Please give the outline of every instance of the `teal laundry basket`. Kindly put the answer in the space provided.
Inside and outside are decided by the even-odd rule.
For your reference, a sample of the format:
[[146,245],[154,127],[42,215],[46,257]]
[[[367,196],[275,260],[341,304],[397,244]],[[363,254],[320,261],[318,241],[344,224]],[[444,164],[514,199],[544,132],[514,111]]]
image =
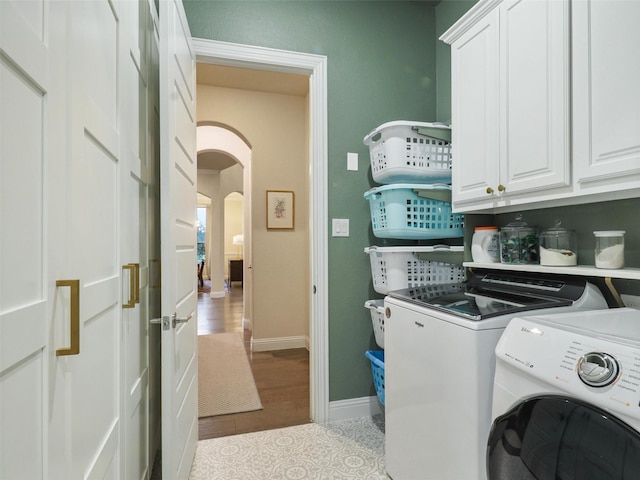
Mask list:
[[369,350],[365,352],[366,357],[370,360],[374,385],[379,400],[384,406],[385,402],[385,384],[384,361],[384,350]]
[[371,218],[371,223],[374,236],[378,238],[384,238],[414,240],[460,238],[464,236],[464,214],[452,213],[450,185],[393,184],[376,187],[364,193],[364,198],[369,201]]

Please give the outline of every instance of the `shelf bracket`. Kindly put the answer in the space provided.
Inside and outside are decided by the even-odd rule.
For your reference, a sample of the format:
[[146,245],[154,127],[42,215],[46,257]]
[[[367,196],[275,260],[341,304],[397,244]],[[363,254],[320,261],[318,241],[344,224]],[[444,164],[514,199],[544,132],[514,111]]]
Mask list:
[[612,279],[611,277],[605,277],[604,281],[611,294],[616,302],[618,307],[624,307],[625,305],[622,299],[617,290],[613,284]]

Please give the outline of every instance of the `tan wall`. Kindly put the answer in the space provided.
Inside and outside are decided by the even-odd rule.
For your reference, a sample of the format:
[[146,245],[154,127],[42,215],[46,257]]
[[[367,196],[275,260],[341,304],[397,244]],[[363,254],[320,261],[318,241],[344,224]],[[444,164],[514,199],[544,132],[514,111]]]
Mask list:
[[[230,126],[246,137],[252,148],[252,237],[254,294],[253,303],[253,336],[255,340],[309,335],[309,224],[308,200],[309,196],[308,123],[308,99],[301,97],[198,85],[198,122],[213,121]],[[295,194],[295,229],[291,231],[266,231],[266,192],[268,190],[293,190]]]
[[224,236],[225,270],[225,274],[228,278],[228,260],[242,258],[243,256],[243,245],[233,245],[233,236],[238,235],[243,233],[243,197],[239,194],[229,195],[224,199]]

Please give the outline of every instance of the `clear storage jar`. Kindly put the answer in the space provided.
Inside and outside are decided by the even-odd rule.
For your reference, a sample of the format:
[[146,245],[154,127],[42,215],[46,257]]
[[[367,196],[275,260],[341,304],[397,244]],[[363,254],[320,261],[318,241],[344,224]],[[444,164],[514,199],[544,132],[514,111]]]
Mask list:
[[596,268],[611,269],[617,269],[624,268],[624,237],[625,231],[594,231],[596,245],[595,248],[595,264]]
[[529,226],[526,222],[522,221],[522,214],[517,214],[515,222],[510,223],[506,226],[501,228],[500,233],[500,257],[501,263],[508,264],[539,264],[539,246],[538,231],[537,227]]
[[577,265],[577,239],[576,232],[562,227],[560,220],[556,220],[554,226],[541,232],[539,240],[540,244],[540,265],[551,266],[573,266]]

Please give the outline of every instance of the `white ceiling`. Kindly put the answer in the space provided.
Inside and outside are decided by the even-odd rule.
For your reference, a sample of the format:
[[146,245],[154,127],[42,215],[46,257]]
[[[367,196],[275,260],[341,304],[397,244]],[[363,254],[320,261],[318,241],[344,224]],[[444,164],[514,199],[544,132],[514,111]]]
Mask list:
[[[305,97],[309,91],[309,75],[295,74],[226,66],[201,63],[196,64],[196,78],[198,84],[220,87],[279,94],[299,96]],[[234,159],[224,154],[217,152],[203,152],[198,154],[197,162],[199,170],[218,171],[231,167],[236,163]]]

